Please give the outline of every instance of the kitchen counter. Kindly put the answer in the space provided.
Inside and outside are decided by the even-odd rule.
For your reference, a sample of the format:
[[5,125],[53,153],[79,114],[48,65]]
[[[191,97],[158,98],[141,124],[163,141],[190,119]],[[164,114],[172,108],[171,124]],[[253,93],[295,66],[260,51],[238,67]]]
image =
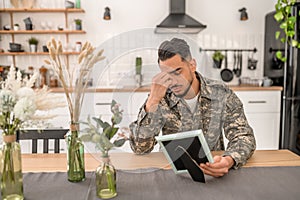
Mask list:
[[[100,88],[87,88],[86,92],[149,92],[150,90],[150,86],[135,87],[131,87],[127,86],[129,87],[125,87],[119,88],[115,87],[106,88],[108,87]],[[234,91],[282,91],[283,88],[280,86],[263,87],[251,86],[228,86]],[[50,88],[52,92],[58,93],[62,93],[64,92],[63,88]]]

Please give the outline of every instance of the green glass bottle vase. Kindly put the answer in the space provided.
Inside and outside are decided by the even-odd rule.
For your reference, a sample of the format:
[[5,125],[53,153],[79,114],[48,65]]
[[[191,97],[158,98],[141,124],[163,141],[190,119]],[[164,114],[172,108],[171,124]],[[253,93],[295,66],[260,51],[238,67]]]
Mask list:
[[116,185],[116,171],[114,167],[110,162],[110,160],[108,156],[104,156],[106,157],[102,157],[102,162],[98,168],[96,170],[96,196],[102,199],[109,199],[114,197],[117,196]]
[[84,181],[85,179],[85,173],[84,152],[84,146],[82,142],[78,137],[79,127],[79,125],[73,122],[70,126],[70,130],[67,134],[66,140],[67,144],[67,168],[68,180],[71,182],[77,182]]
[[23,187],[22,169],[21,154],[21,149],[20,145],[16,140],[16,135],[3,135],[3,143],[2,147],[0,151],[0,159],[1,157],[0,166],[0,173],[1,181],[0,179],[1,195],[1,199],[6,200],[24,200]]

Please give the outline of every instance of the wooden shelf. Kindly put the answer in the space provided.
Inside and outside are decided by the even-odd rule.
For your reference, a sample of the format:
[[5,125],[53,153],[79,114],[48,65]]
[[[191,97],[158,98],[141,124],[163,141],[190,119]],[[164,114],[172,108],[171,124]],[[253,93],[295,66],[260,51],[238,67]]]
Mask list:
[[34,8],[30,9],[22,8],[2,8],[1,7],[0,12],[6,12],[10,13],[15,12],[37,12],[35,13],[42,12],[60,12],[77,13],[82,13],[86,12],[82,9],[72,8],[59,8],[55,9],[43,8]]
[[51,30],[21,30],[17,31],[11,30],[0,30],[0,34],[85,34],[86,32],[82,30]]
[[[47,52],[2,52],[4,53],[0,53],[0,56],[9,56],[22,55],[26,56],[27,55],[33,56],[31,55],[49,55],[49,53]],[[80,53],[78,52],[63,52],[64,55],[77,55]]]

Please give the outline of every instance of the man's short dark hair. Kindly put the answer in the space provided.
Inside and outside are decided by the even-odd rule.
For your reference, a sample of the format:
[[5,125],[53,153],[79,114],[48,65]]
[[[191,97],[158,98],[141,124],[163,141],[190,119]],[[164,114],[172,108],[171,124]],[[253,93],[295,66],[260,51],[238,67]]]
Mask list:
[[180,55],[183,61],[185,60],[188,61],[191,59],[191,55],[190,48],[186,41],[182,39],[176,38],[174,38],[169,41],[167,40],[162,43],[159,47],[158,52],[158,62],[160,61],[164,61],[170,58],[171,58],[177,54]]

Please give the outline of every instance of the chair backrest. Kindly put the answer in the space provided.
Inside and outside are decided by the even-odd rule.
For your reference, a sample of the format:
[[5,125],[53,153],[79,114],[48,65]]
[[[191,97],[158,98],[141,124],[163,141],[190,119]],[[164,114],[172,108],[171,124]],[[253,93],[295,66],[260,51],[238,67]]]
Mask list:
[[48,153],[49,151],[49,140],[52,139],[54,140],[54,153],[59,153],[60,151],[60,144],[59,140],[65,138],[65,135],[68,131],[68,129],[46,129],[44,130],[22,130],[17,133],[17,141],[22,140],[32,140],[32,153],[37,153],[38,145],[38,139],[42,139],[43,141],[43,153]]

